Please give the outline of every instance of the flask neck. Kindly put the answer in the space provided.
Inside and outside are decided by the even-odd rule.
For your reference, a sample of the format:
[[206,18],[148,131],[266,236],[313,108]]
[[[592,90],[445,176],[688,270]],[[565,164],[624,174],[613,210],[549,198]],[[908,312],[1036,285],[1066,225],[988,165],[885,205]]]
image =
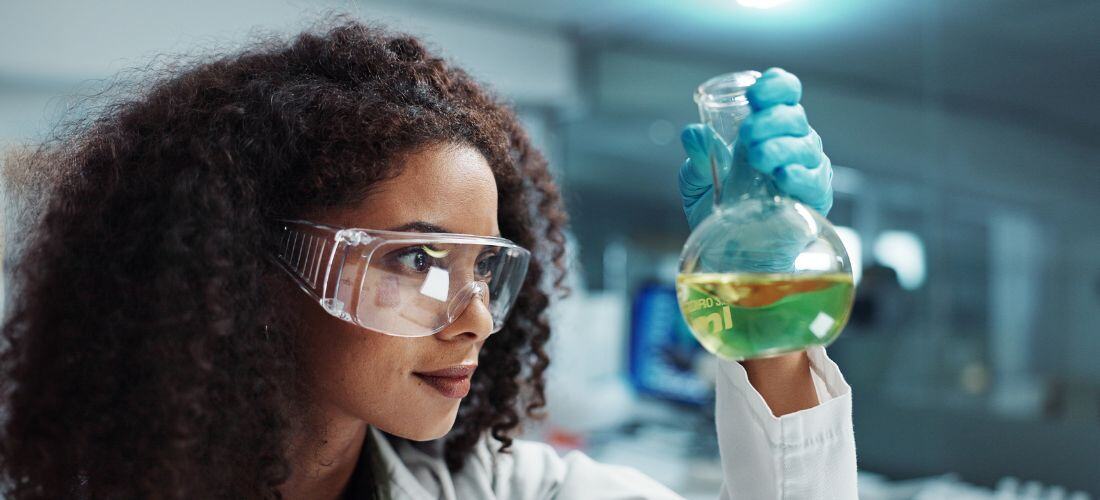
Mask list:
[[745,148],[739,147],[735,141],[732,147],[724,145],[718,146],[733,149],[726,154],[725,158],[733,158],[724,167],[715,162],[711,163],[712,173],[717,188],[714,193],[714,203],[716,209],[734,204],[742,200],[751,199],[762,199],[773,198],[779,194],[772,178],[750,166],[746,158]]
[[741,125],[752,112],[745,92],[762,76],[758,71],[743,71],[716,76],[701,84],[696,90],[694,99],[699,108],[701,120],[713,130],[724,144],[710,144],[711,148],[722,148],[710,151],[714,191],[714,201],[716,208],[747,198],[763,198],[775,196],[778,192],[770,177],[753,169],[747,162],[745,148],[738,147],[737,140]]

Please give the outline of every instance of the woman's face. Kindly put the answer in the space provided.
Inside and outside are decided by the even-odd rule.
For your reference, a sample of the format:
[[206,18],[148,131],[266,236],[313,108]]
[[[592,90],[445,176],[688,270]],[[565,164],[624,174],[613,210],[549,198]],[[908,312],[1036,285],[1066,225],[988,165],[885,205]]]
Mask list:
[[[300,294],[302,313],[309,326],[300,342],[312,403],[328,413],[362,420],[388,433],[414,440],[428,440],[441,437],[453,427],[461,399],[446,396],[414,373],[434,371],[461,364],[477,363],[479,351],[491,332],[492,320],[486,308],[476,300],[471,301],[464,313],[442,331],[430,336],[410,338],[392,336],[359,327],[331,316],[304,294]],[[427,148],[404,157],[402,174],[379,185],[369,198],[357,206],[322,213],[309,217],[316,222],[344,227],[391,229],[417,223],[428,223],[449,232],[499,237],[496,183],[486,159],[473,147],[457,144],[444,144]]]

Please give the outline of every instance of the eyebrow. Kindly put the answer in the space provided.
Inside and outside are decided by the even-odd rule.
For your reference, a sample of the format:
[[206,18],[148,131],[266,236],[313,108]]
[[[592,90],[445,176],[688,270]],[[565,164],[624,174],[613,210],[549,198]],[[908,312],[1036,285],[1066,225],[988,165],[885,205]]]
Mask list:
[[[438,233],[455,233],[441,226],[423,221],[414,221],[387,229],[388,231],[409,232]],[[496,234],[492,237],[500,237],[500,234]]]

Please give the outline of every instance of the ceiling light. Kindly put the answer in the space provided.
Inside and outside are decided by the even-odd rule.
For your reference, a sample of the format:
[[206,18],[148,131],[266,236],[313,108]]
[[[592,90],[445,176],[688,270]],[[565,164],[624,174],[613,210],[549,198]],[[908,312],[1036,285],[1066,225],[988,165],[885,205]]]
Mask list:
[[736,0],[739,4],[745,7],[760,9],[770,9],[787,3],[791,0]]

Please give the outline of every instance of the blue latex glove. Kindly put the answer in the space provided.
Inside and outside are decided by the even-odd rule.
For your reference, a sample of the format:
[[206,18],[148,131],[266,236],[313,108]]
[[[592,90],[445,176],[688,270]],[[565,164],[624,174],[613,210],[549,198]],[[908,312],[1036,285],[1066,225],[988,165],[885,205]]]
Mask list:
[[826,216],[833,204],[832,171],[830,159],[824,154],[820,137],[809,125],[803,108],[799,103],[802,91],[801,83],[795,75],[778,68],[770,68],[745,92],[753,113],[742,123],[732,161],[725,147],[711,147],[721,142],[712,129],[702,124],[691,124],[684,128],[681,139],[688,158],[680,169],[679,182],[684,208],[689,224],[693,228],[710,214],[713,206],[713,186],[709,152],[714,150],[720,172],[730,172],[730,162],[735,160],[737,168],[747,165],[774,178],[776,188]]

